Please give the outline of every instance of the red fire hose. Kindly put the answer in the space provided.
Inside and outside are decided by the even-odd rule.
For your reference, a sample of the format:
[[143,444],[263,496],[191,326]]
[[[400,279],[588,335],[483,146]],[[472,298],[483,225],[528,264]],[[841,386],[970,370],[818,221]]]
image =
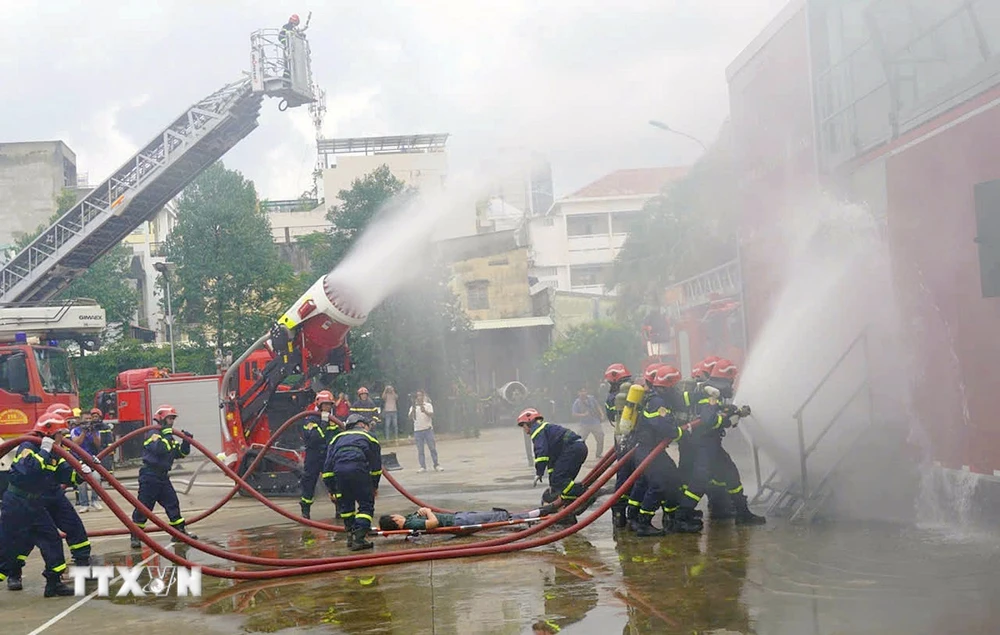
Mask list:
[[[426,503],[409,492],[388,472],[384,472],[383,477],[402,495],[419,507],[426,507],[437,513],[455,513],[454,511],[441,508]],[[615,455],[615,450],[613,448],[603,455],[598,463],[587,475],[582,482],[584,485],[588,485],[598,475],[603,472],[614,459]]]
[[[305,561],[308,565],[267,571],[234,571],[203,566],[202,571],[211,576],[232,579],[263,579],[337,571],[372,566],[420,561],[431,559],[486,555],[542,546],[563,538],[587,526],[606,511],[631,486],[648,464],[669,443],[665,440],[637,468],[633,474],[612,497],[579,523],[551,535],[513,544],[508,544],[546,528],[573,512],[588,498],[594,495],[610,478],[614,472],[609,470],[579,498],[556,514],[522,532],[471,546],[465,545],[424,549],[374,556],[358,556]],[[184,566],[196,566],[194,563],[171,552],[147,536],[100,486],[92,475],[84,475],[128,529],[141,537],[153,551],[175,563]],[[191,539],[156,517],[150,516],[152,521],[175,538],[210,553],[227,554],[218,556],[232,559],[239,554],[231,554]],[[78,471],[82,470],[82,463],[63,448],[57,446],[56,452]],[[0,444],[0,456],[23,441],[39,442],[37,437],[24,437]],[[110,473],[88,456],[86,462],[110,483]],[[229,477],[241,481],[231,470],[224,466]],[[260,559],[276,561],[282,565],[290,564],[288,560]],[[144,512],[149,512],[139,503],[138,508]],[[202,446],[199,450],[208,453]]]

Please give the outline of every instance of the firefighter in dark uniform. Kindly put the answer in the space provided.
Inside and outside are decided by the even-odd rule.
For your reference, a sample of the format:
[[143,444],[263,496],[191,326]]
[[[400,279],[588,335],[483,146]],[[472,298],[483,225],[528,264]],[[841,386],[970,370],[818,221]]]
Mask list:
[[588,455],[588,449],[581,437],[571,430],[558,425],[545,422],[542,415],[535,408],[528,408],[518,415],[517,424],[532,439],[536,473],[536,484],[540,482],[547,469],[549,477],[549,491],[553,500],[557,498],[564,504],[570,503],[586,491],[582,484],[575,483],[579,472]]
[[[107,447],[114,442],[114,432],[112,424],[108,423],[104,423],[104,413],[98,408],[90,409],[91,423],[94,428],[99,434],[100,446],[99,450]],[[101,463],[104,468],[113,474],[113,457],[110,453],[101,459]]]
[[[324,390],[317,394],[314,402],[317,411],[305,417],[303,428],[303,437],[305,449],[304,468],[300,482],[301,490],[300,508],[303,517],[309,519],[311,507],[314,501],[315,489],[323,467],[329,442],[339,429],[332,414],[334,398],[331,392]],[[335,488],[329,490],[335,493]]]
[[[152,422],[156,428],[150,432],[143,444],[142,465],[139,471],[139,488],[137,497],[142,504],[151,510],[155,504],[159,503],[167,514],[170,526],[193,538],[197,537],[186,531],[184,518],[181,516],[179,500],[168,475],[175,459],[187,457],[190,452],[190,442],[186,439],[180,440],[173,436],[173,426],[177,417],[177,410],[168,405],[162,405],[155,411]],[[136,508],[132,514],[132,520],[141,528],[145,528],[147,517]],[[142,545],[138,535],[132,534],[130,543],[132,548],[139,549]],[[187,437],[191,437],[190,433],[182,431]]]
[[699,429],[693,434],[689,450],[693,454],[686,486],[683,491],[682,507],[697,505],[707,489],[713,485],[724,488],[729,497],[737,525],[765,524],[766,519],[753,513],[749,508],[736,465],[722,446],[722,441],[728,428],[735,426],[741,417],[751,414],[748,406],[740,408],[725,402],[733,397],[733,385],[737,372],[736,365],[727,360],[719,360],[713,365],[708,382],[704,387],[706,397],[699,400],[698,411]]
[[[692,368],[692,378],[684,382],[685,402],[689,412],[689,420],[698,419],[698,408],[703,404],[708,403],[708,396],[704,389],[709,383],[711,373],[721,358],[714,356],[709,356]],[[732,505],[724,483],[719,482],[714,479],[710,479],[706,487],[705,494],[708,500],[709,517],[714,520],[724,520],[733,518]],[[681,471],[686,475],[690,475],[690,466],[696,451],[687,451],[688,439],[684,439],[680,444],[681,452]]]
[[357,392],[358,398],[351,405],[350,410],[351,414],[360,414],[364,416],[368,422],[369,431],[374,434],[380,419],[381,410],[377,404],[370,399],[368,389],[362,385]]
[[[624,397],[627,393],[631,385],[631,372],[621,363],[614,363],[609,365],[604,374],[604,378],[609,384],[609,391],[605,404],[606,413],[608,421],[614,428],[614,434],[616,458],[620,461],[616,475],[615,490],[616,492],[633,473],[634,465],[631,459],[621,462],[622,457],[632,448],[627,434],[621,432],[618,425],[620,417],[619,402],[624,403]],[[629,495],[627,491],[611,506],[613,527],[624,527],[627,523],[629,500]],[[623,397],[619,398],[620,393]]]
[[[53,476],[48,483],[48,487],[42,496],[42,502],[57,528],[65,534],[66,542],[76,566],[90,566],[91,544],[88,538],[86,529],[79,514],[64,492],[63,486],[75,486],[82,482],[80,475],[61,457],[52,457],[56,465]],[[74,410],[65,404],[54,404],[47,409],[47,414],[53,414],[63,419],[69,429],[76,420]],[[19,562],[23,563],[29,554],[31,547],[17,555]],[[92,469],[85,465],[84,472],[89,474]]]
[[[637,522],[636,534],[643,537],[663,535],[666,531],[689,533],[701,531],[701,521],[687,517],[673,518],[679,507],[679,495],[682,482],[678,469],[672,458],[666,452],[660,451],[648,465],[643,474],[643,479],[646,484]],[[674,414],[683,402],[675,388],[682,378],[680,371],[671,366],[663,364],[656,367],[653,373],[650,396],[646,402],[634,433],[637,444],[635,459],[637,465],[647,458],[663,440],[677,440],[691,430],[691,424],[679,421]],[[663,513],[663,530],[652,525],[653,516],[662,507]]]
[[335,479],[338,508],[348,534],[348,548],[354,552],[372,548],[374,544],[365,539],[372,525],[376,496],[382,473],[380,444],[369,432],[370,421],[364,414],[353,414],[348,417],[344,431],[338,433],[331,439],[323,470],[323,479],[329,485],[329,481]]
[[54,486],[56,473],[70,469],[65,463],[61,466],[53,449],[62,439],[68,429],[63,418],[53,414],[44,414],[34,425],[33,434],[42,437],[39,445],[29,441],[17,446],[11,467],[9,485],[0,505],[0,557],[0,580],[6,580],[9,590],[22,590],[20,574],[23,563],[17,556],[28,553],[33,545],[38,545],[44,559],[45,597],[73,596],[74,590],[61,582],[61,576],[67,567],[58,531],[44,504],[44,496]]
[[[645,473],[640,475],[634,483],[628,495],[628,507],[626,513],[627,527],[633,531],[639,531],[639,515],[640,507],[645,496],[648,485],[647,475]],[[649,400],[653,394],[653,380],[658,369],[665,364],[655,362],[646,366],[643,375],[645,390],[643,400],[638,409],[640,414],[644,412]],[[634,467],[645,457],[639,458],[640,451],[638,449],[631,459],[632,467],[628,474],[633,473]],[[636,447],[634,430],[630,447]],[[636,423],[637,426],[642,417],[639,413]]]

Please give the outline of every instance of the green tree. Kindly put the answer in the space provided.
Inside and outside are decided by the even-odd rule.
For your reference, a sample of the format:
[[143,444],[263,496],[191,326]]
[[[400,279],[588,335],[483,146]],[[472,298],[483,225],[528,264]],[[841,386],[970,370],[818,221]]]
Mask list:
[[178,223],[165,243],[168,256],[178,266],[171,286],[173,309],[183,327],[196,336],[208,328],[215,347],[242,350],[264,333],[283,308],[275,292],[292,276],[291,268],[280,261],[266,213],[260,207],[254,185],[239,172],[227,169],[219,162],[207,169],[183,191],[178,204]]
[[664,291],[670,285],[726,263],[736,257],[736,214],[737,206],[734,164],[723,146],[695,165],[684,179],[668,186],[657,196],[649,200],[634,223],[612,269],[611,283],[617,287],[618,312],[624,319],[640,319],[648,308],[658,306]]
[[[65,290],[58,295],[56,299],[87,298],[97,300],[104,309],[109,323],[130,323],[138,306],[138,294],[131,273],[132,250],[126,245],[119,243],[97,261]],[[77,196],[72,190],[64,189],[56,199],[57,209],[46,224],[39,225],[35,231],[22,237],[15,241],[15,247],[18,251],[22,250],[77,203]]]
[[562,403],[571,403],[581,385],[595,390],[609,364],[620,361],[636,373],[644,355],[643,341],[636,329],[614,322],[602,321],[588,323],[570,329],[563,338],[556,341],[543,355],[539,363],[539,373],[544,387]]
[[[79,383],[81,404],[91,404],[96,391],[114,387],[117,374],[130,369],[155,367],[170,369],[170,348],[142,344],[136,340],[123,339],[104,347],[98,352],[74,358],[73,363]],[[178,344],[175,351],[177,371],[208,375],[215,374],[214,351],[211,347],[182,344]]]
[[[333,387],[351,393],[360,385],[366,385],[376,393],[387,383],[392,383],[402,396],[421,388],[431,396],[439,413],[435,422],[445,428],[454,423],[446,405],[466,359],[468,322],[457,299],[448,286],[449,270],[440,263],[430,263],[414,281],[385,300],[371,312],[365,324],[352,330],[349,341],[355,368],[351,374],[338,376]],[[383,165],[371,173],[353,182],[351,189],[339,191],[340,204],[331,208],[327,215],[333,227],[328,231],[304,237],[298,242],[308,250],[315,278],[329,272],[345,257],[372,220],[392,206],[401,205],[414,194]]]

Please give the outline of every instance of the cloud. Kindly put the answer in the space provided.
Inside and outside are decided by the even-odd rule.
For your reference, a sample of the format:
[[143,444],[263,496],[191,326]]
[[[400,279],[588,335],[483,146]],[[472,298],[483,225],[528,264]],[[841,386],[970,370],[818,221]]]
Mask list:
[[[60,1],[24,0],[0,3],[0,23],[34,26],[10,29],[0,43],[0,76],[5,77],[5,97],[0,108],[0,140],[66,138],[77,153],[80,168],[97,180],[128,158],[128,151],[151,138],[186,107],[240,76],[249,59],[249,33],[258,28],[280,26],[291,12],[315,11],[309,31],[315,81],[328,92],[325,134],[339,137],[450,131],[451,165],[471,165],[503,146],[521,145],[541,151],[552,161],[557,193],[569,191],[618,167],[688,163],[701,152],[697,145],[650,128],[645,121],[656,117],[705,140],[713,139],[727,111],[724,68],[779,10],[786,0],[625,0],[614,4],[601,0],[426,0],[422,2],[375,0],[366,3],[247,0],[205,3],[187,0]],[[261,126],[226,156],[225,161],[254,180],[265,198],[293,198],[309,187],[315,158],[313,125],[305,108],[280,114],[269,100],[262,111]]]

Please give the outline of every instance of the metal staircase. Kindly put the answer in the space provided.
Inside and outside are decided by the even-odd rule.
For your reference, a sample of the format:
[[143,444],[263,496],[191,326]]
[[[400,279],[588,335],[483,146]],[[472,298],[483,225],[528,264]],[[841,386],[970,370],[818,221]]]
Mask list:
[[0,267],[0,304],[21,304],[48,300],[65,288],[103,255],[144,222],[150,219],[200,173],[255,129],[264,95],[282,98],[284,108],[293,107],[310,101],[302,82],[310,81],[308,44],[302,34],[292,34],[286,62],[279,65],[257,65],[258,60],[273,58],[273,48],[260,33],[252,38],[254,67],[252,74],[226,86],[188,109],[116,171],[49,227],[26,248]]
[[753,454],[757,479],[759,487],[750,504],[768,504],[766,515],[787,516],[791,522],[810,523],[822,509],[832,495],[830,482],[840,466],[867,432],[865,427],[845,446],[831,467],[817,478],[809,473],[808,459],[857,398],[868,397],[869,426],[873,417],[872,394],[869,380],[870,370],[866,363],[865,376],[855,390],[845,400],[809,445],[805,444],[804,411],[828,383],[833,375],[844,363],[853,351],[860,350],[867,355],[867,343],[868,334],[866,329],[856,337],[832,366],[792,416],[796,421],[798,437],[799,475],[784,475],[776,468],[762,482],[758,446],[753,445]]

